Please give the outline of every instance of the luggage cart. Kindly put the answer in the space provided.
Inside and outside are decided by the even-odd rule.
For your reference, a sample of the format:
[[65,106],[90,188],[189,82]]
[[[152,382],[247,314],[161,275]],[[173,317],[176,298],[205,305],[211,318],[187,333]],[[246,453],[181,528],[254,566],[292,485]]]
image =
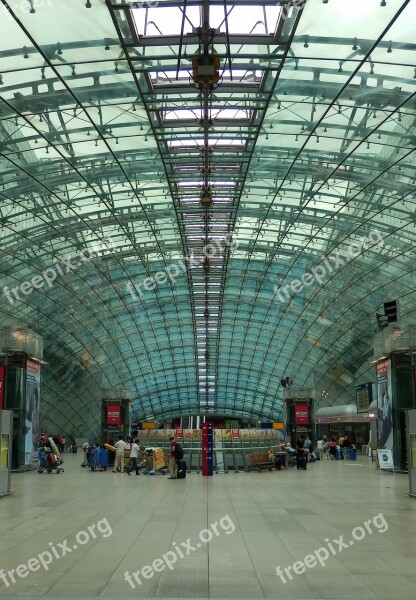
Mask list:
[[51,448],[45,447],[40,447],[38,450],[38,467],[37,472],[41,474],[45,472],[51,474],[53,470],[58,474],[65,471],[61,465],[63,464],[63,460],[57,457],[53,452]]
[[144,471],[146,474],[153,475],[159,472],[165,475],[168,471],[166,459],[164,452],[162,448],[150,447],[146,447],[144,452],[144,456],[145,466]]

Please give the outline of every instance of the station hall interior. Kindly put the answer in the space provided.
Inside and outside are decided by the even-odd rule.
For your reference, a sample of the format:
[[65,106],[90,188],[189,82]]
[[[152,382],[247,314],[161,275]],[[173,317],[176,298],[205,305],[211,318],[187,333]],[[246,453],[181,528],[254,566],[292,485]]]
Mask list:
[[[415,271],[416,219],[416,0],[148,0],[0,0],[0,598],[229,598],[319,600],[405,600],[416,597],[416,282]],[[113,472],[112,464],[86,464],[86,445],[111,446],[134,433],[140,448],[150,450],[138,475]],[[38,448],[42,434],[66,439],[60,461],[50,469]],[[312,452],[324,436],[326,449],[300,469],[292,452],[301,436],[312,438]],[[183,446],[186,478],[174,482],[169,466],[171,439]],[[330,459],[326,443],[347,436],[349,447],[338,447]]]

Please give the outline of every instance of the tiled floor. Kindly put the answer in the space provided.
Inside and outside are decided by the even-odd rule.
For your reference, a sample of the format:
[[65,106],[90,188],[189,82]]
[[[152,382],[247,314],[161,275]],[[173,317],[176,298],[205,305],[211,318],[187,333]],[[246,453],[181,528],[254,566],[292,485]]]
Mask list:
[[[363,456],[357,462],[323,461],[310,465],[306,472],[300,471],[224,474],[208,478],[189,473],[186,480],[169,480],[164,476],[129,476],[110,472],[94,473],[80,468],[80,455],[67,455],[64,474],[19,474],[12,477],[13,496],[0,499],[0,566],[6,573],[0,583],[0,597],[93,598],[209,598],[354,599],[413,600],[416,596],[416,500],[407,496],[407,475],[379,474]],[[12,572],[13,583],[7,571],[29,563],[30,559],[37,559],[18,569],[20,576]],[[46,570],[39,561],[39,554],[45,563],[51,561]],[[308,567],[300,563],[291,567],[308,556]],[[325,566],[319,565],[316,551]],[[275,573],[280,565],[281,578]]]

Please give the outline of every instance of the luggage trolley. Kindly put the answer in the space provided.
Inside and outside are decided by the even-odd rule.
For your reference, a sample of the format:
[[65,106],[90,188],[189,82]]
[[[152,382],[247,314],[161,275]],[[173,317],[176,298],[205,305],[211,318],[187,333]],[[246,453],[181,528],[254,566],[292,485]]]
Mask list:
[[145,471],[147,474],[152,475],[156,474],[158,471],[162,474],[166,474],[168,472],[165,454],[164,453],[163,448],[150,447],[146,447],[144,451]]
[[108,467],[108,450],[103,446],[99,447],[98,445],[91,448],[89,455],[89,465],[92,471],[106,471]]
[[50,474],[54,471],[58,474],[65,471],[61,465],[63,464],[63,460],[54,453],[51,448],[47,447],[40,447],[38,450],[38,473],[42,473],[46,472]]

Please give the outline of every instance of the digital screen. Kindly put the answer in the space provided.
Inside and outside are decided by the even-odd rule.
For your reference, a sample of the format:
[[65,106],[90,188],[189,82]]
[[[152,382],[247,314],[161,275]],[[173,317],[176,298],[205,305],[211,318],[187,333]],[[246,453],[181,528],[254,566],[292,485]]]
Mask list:
[[372,401],[372,386],[371,382],[363,384],[356,386],[356,395],[357,413],[361,413],[368,412],[370,405]]

